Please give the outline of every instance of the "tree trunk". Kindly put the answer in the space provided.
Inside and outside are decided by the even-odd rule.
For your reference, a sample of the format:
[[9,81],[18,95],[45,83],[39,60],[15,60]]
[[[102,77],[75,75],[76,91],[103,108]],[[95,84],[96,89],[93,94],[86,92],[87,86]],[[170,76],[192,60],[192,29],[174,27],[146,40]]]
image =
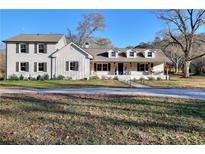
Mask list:
[[180,64],[176,63],[175,68],[175,74],[178,74],[179,72],[179,65]]
[[189,71],[190,65],[190,61],[185,61],[184,66],[184,77],[187,78],[190,76]]

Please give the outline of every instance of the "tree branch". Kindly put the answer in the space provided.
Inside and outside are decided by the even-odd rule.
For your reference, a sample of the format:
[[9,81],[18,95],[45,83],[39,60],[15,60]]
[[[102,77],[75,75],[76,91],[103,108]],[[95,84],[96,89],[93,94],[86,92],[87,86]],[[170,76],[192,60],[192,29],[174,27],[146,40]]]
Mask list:
[[205,50],[204,53],[194,57],[188,59],[188,61],[191,61],[198,58],[205,56]]

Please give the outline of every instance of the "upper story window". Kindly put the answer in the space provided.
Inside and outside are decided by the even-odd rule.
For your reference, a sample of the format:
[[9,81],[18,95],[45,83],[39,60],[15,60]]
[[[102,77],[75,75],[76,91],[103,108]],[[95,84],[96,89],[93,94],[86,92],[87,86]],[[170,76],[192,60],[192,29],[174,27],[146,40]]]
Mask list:
[[147,57],[152,57],[152,52],[148,52],[147,55]]
[[132,50],[130,53],[129,51],[129,56],[132,57],[134,57],[134,52]]
[[70,63],[70,70],[77,71],[79,70],[79,62],[77,61],[73,61],[71,62]]
[[116,57],[116,52],[114,51],[111,52],[111,57]]
[[46,53],[45,44],[38,44],[38,52],[41,53]]
[[23,53],[28,53],[28,44],[24,43],[21,43],[20,46],[20,52]]

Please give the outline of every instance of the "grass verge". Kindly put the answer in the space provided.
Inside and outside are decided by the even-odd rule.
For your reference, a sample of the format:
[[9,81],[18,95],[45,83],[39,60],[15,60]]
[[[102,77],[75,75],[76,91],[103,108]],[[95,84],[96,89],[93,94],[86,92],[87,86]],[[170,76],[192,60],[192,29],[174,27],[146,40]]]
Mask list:
[[20,81],[22,80],[16,81],[11,81],[7,80],[9,81],[0,81],[0,88],[62,88],[79,87],[127,87],[129,86],[122,82],[117,80],[54,80],[36,81]]

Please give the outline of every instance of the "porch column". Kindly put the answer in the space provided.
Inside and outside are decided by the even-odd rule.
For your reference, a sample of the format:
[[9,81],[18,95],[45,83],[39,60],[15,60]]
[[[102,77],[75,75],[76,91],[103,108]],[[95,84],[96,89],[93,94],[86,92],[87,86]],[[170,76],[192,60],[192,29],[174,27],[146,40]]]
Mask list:
[[152,63],[148,63],[148,75],[151,75],[152,74],[151,69],[152,71],[151,64]]
[[93,69],[94,63],[91,62],[90,65],[90,75],[92,75],[92,71],[95,69]]
[[115,65],[112,61],[111,64],[111,75],[115,75]]

